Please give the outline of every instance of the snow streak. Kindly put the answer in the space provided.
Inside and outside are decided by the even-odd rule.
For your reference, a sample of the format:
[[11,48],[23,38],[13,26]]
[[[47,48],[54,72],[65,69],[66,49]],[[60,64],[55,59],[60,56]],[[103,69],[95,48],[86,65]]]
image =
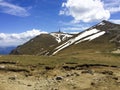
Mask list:
[[105,34],[105,31],[101,31],[96,29],[90,29],[92,30],[88,30],[81,33],[77,36],[68,40],[68,41],[59,46],[55,48],[55,50],[52,55],[54,55],[58,52],[67,47],[73,44],[78,44],[79,43],[87,40],[90,41]]

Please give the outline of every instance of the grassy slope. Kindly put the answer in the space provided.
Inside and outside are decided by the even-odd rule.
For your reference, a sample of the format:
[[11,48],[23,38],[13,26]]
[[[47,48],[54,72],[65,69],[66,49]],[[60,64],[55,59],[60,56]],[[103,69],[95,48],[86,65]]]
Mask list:
[[110,37],[106,35],[103,35],[103,36],[96,39],[90,42],[86,42],[71,46],[70,47],[63,50],[56,55],[54,56],[40,56],[26,55],[16,56],[12,55],[4,56],[0,57],[0,61],[1,60],[16,61],[23,65],[33,65],[42,64],[49,66],[59,66],[64,64],[68,62],[71,62],[81,64],[102,64],[115,65],[120,66],[120,55],[118,54],[114,54],[108,53],[117,47],[115,45],[114,43],[110,43],[109,40]]
[[70,56],[63,54],[65,55],[51,56],[36,56],[28,55],[30,56],[24,55],[19,56],[15,55],[16,56],[12,55],[4,56],[0,57],[0,61],[12,61],[19,62],[20,65],[36,65],[40,64],[41,67],[41,65],[48,66],[60,66],[66,63],[70,63],[85,64],[102,64],[111,65],[115,65],[120,66],[120,55],[116,54],[102,53],[86,53],[82,52],[84,53],[72,53],[68,55]]
[[49,48],[56,44],[57,44],[57,42],[54,37],[48,34],[42,34],[32,39],[23,45],[19,46],[16,50],[12,51],[12,54],[18,54],[16,53],[24,55],[26,54],[29,55],[34,55],[39,54]]

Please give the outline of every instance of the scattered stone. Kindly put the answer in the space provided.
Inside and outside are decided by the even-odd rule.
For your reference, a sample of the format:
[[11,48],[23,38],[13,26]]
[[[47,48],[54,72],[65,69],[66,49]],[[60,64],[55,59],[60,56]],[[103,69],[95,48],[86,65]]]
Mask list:
[[75,72],[74,75],[77,76],[81,76],[79,74]]
[[91,82],[91,85],[94,86],[96,84],[93,82]]
[[74,72],[75,73],[69,73],[65,76],[67,77],[76,76],[80,76],[78,73]]
[[0,69],[4,69],[6,67],[4,65],[0,65]]
[[71,76],[74,76],[74,73],[71,73]]
[[46,66],[45,69],[48,70],[53,70],[55,68],[53,67]]
[[9,77],[10,80],[16,80],[16,77]]
[[105,71],[101,72],[102,74],[113,75],[113,72],[111,71]]
[[118,68],[118,66],[111,65],[113,66],[110,67]]
[[29,84],[26,86],[30,87],[33,85]]
[[73,86],[73,88],[74,90],[78,87],[75,86]]
[[84,74],[87,73],[93,75],[94,74],[92,70],[85,70],[80,73]]
[[118,77],[114,77],[111,79],[118,80]]
[[73,66],[63,66],[62,68],[68,71],[73,70],[75,70],[77,68]]
[[70,77],[72,75],[68,74],[67,73],[66,77]]
[[58,76],[54,79],[59,80],[63,80],[63,77],[62,76]]

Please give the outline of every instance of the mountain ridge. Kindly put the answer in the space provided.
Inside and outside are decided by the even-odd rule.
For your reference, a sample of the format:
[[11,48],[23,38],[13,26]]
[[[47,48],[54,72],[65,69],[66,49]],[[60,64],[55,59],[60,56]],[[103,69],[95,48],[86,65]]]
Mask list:
[[10,54],[16,54],[14,55],[24,54],[28,54],[33,55],[31,54],[40,55],[47,53],[47,49],[51,48],[63,41],[64,41],[71,37],[73,34],[71,34],[60,32],[53,32],[51,33],[45,34],[41,34],[30,40],[22,45],[18,46],[16,49],[12,50]]
[[[111,48],[115,49],[113,48],[119,48],[120,46],[119,40],[120,36],[120,26],[119,24],[115,24],[108,21],[103,20],[103,21],[83,31],[77,34],[72,35],[63,33],[61,32],[56,33],[52,33],[48,34],[51,35],[54,39],[54,41],[57,41],[52,47],[47,46],[47,48],[41,52],[38,52],[35,54],[40,55],[55,55],[60,52],[69,47],[73,45],[78,45],[76,44],[80,45],[80,44],[85,42],[89,42],[98,41],[95,39],[99,39],[101,37],[105,37],[100,40],[102,40],[107,37],[109,39],[106,39],[106,43],[107,42],[110,44],[114,43],[115,45],[115,46]],[[65,40],[60,39],[60,38],[62,37],[66,37]],[[99,40],[99,42],[97,43],[103,42]],[[11,54],[14,54],[12,51]],[[59,40],[56,39],[59,38],[59,39]],[[14,51],[16,51],[15,49]],[[28,54],[27,52],[26,54]],[[55,34],[57,35],[54,35]],[[62,36],[63,35],[65,36]]]

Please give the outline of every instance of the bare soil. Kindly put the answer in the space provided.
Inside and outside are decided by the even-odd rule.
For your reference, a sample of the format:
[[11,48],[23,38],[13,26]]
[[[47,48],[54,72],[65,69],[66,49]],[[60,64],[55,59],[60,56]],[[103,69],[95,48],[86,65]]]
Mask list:
[[99,65],[75,65],[77,64],[73,65],[66,64],[62,66],[56,67],[46,67],[43,69],[37,69],[37,66],[30,66],[26,69],[16,63],[8,62],[6,63],[4,62],[0,64],[0,90],[120,90],[120,67],[115,66]]

